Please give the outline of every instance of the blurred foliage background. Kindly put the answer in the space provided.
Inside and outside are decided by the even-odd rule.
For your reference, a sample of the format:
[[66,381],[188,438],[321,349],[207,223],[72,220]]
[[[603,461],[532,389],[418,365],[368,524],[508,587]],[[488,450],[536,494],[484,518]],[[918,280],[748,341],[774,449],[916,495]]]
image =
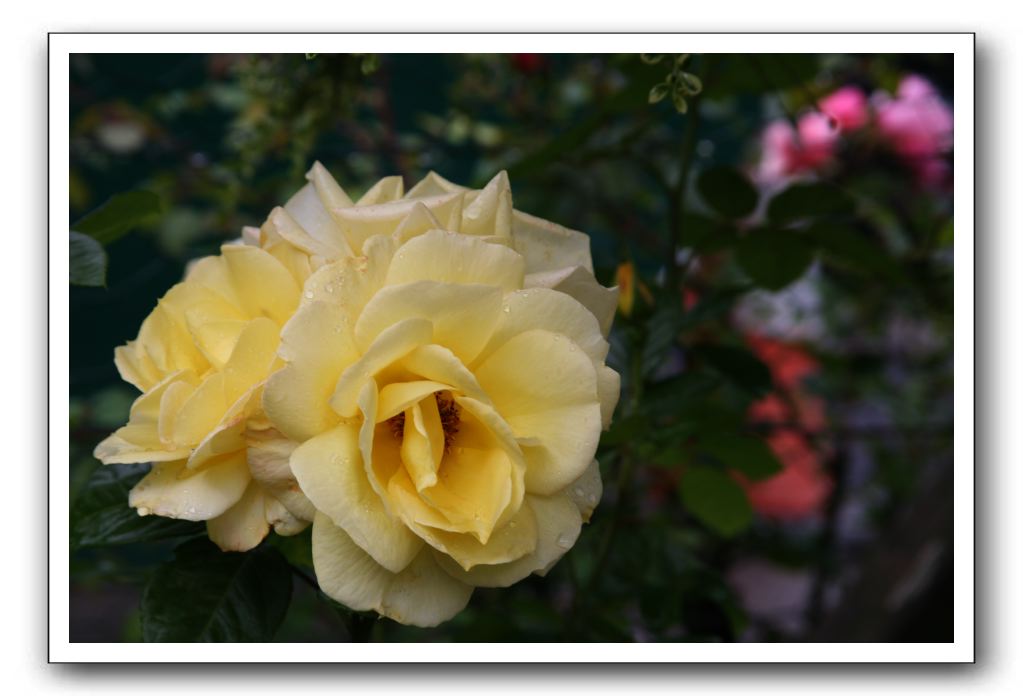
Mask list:
[[575,548],[548,574],[503,590],[477,590],[468,608],[448,624],[427,631],[351,613],[320,595],[312,584],[307,535],[266,540],[252,564],[289,585],[265,637],[280,641],[417,640],[525,641],[952,640],[952,305],[951,56],[940,55],[135,55],[71,56],[71,249],[81,263],[71,291],[71,638],[80,641],[141,640],[140,597],[160,582],[177,544],[203,532],[202,525],[134,516],[125,497],[146,466],[103,468],[90,456],[95,443],[124,422],[135,394],[113,368],[112,348],[134,337],[142,320],[192,259],[215,251],[296,191],[316,158],[354,195],[384,175],[401,174],[409,185],[431,170],[477,188],[503,168],[511,175],[515,207],[590,234],[598,279],[623,288],[609,362],[623,377],[622,400],[599,451],[605,496]]

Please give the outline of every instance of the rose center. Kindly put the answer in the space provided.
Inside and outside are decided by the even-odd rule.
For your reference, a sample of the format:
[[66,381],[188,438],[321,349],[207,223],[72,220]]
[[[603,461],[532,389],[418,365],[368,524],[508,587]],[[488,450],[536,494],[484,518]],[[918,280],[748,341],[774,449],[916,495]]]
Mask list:
[[[452,397],[446,392],[436,392],[434,394],[444,435],[444,444],[445,452],[449,451],[455,436],[458,432],[460,421],[460,409]],[[390,418],[387,422],[393,435],[400,443],[403,439],[406,416],[404,411]]]

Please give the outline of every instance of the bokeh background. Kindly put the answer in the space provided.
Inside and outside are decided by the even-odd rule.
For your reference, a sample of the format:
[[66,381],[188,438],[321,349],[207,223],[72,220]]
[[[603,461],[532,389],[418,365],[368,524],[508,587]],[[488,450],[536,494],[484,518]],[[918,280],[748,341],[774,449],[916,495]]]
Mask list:
[[146,584],[201,525],[156,523],[137,529],[125,492],[144,467],[105,474],[90,453],[98,441],[124,422],[135,393],[113,368],[113,348],[129,339],[191,259],[212,253],[297,191],[311,162],[320,160],[350,193],[358,194],[384,175],[401,174],[409,186],[429,171],[477,188],[503,168],[510,174],[515,207],[590,234],[598,280],[623,288],[609,362],[623,377],[622,401],[599,449],[605,497],[575,547],[549,574],[503,590],[477,590],[468,608],[448,624],[427,631],[346,612],[311,588],[308,537],[267,539],[295,569],[291,603],[274,640],[667,641],[952,641],[953,346],[952,62],[951,55],[370,55],[98,55],[71,56],[70,218],[102,244],[108,265],[104,288],[72,285],[70,322],[71,640],[141,641],[139,603]]

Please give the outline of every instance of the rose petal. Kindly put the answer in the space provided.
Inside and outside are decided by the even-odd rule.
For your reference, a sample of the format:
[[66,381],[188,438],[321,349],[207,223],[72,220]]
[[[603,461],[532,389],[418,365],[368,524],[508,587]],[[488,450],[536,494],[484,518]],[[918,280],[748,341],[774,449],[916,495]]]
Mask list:
[[512,221],[513,248],[526,259],[526,270],[529,274],[579,266],[593,273],[589,236],[585,234],[519,211],[515,211]]
[[400,285],[384,287],[367,303],[355,327],[356,342],[365,350],[386,329],[406,319],[413,318],[428,319],[433,325],[431,342],[448,348],[465,364],[470,363],[487,342],[501,315],[502,292],[497,287],[483,285],[460,285],[427,281],[419,281]]
[[543,574],[557,562],[574,544],[580,533],[582,520],[578,509],[566,495],[543,497],[530,495],[526,497],[526,504],[534,513],[537,526],[537,544],[533,552],[508,563],[491,565],[477,565],[466,571],[445,554],[435,553],[435,557],[440,567],[457,579],[473,586],[490,587],[507,587],[516,583],[533,573]]
[[596,373],[590,358],[568,339],[548,331],[532,330],[517,335],[491,354],[474,370],[481,385],[518,438],[533,441],[522,447],[526,460],[526,491],[542,495],[552,495],[577,478],[594,458],[601,428],[600,406],[597,397]]
[[390,516],[376,492],[369,485],[359,449],[358,432],[354,426],[340,425],[296,447],[290,461],[291,467],[302,489],[318,511],[328,516],[335,524],[344,529],[353,541],[380,564],[392,572],[398,572],[407,566],[419,551],[423,543],[400,520]]
[[390,286],[424,280],[431,280],[444,283],[491,285],[509,292],[522,288],[524,263],[521,256],[510,248],[500,245],[488,243],[478,238],[436,230],[432,230],[408,241],[398,249],[388,271],[385,283]]
[[154,514],[166,517],[196,521],[205,521],[223,514],[241,498],[251,479],[246,462],[245,453],[241,451],[215,463],[189,474],[183,460],[154,464],[153,469],[129,492],[129,505],[139,510],[140,514]]
[[618,304],[618,287],[607,288],[600,285],[590,271],[583,267],[578,266],[559,270],[531,273],[524,278],[524,288],[544,287],[553,289],[573,297],[594,314],[604,336],[608,335]]
[[418,318],[410,318],[398,322],[382,331],[359,359],[349,366],[342,374],[330,399],[330,405],[341,417],[351,417],[356,414],[358,395],[368,380],[379,371],[403,357],[416,348],[429,342],[433,333],[433,325],[429,320]]
[[438,568],[431,553],[424,549],[402,572],[395,574],[380,565],[354,543],[342,529],[336,526],[324,515],[317,515],[313,528],[313,557],[318,583],[327,595],[355,610],[372,610],[401,623],[425,627],[434,626],[451,618],[465,607],[472,593],[472,587],[455,580]]
[[222,551],[247,551],[257,546],[269,532],[269,525],[266,520],[264,496],[259,486],[255,481],[251,481],[240,499],[224,513],[207,521],[207,532],[210,538]]

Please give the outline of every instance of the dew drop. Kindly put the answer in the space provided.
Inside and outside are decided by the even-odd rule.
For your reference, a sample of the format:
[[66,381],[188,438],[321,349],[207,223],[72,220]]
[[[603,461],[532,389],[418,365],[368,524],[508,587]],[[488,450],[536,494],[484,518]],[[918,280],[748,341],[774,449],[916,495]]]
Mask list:
[[584,491],[581,487],[576,487],[574,490],[574,494],[578,497],[582,497],[584,495]]
[[508,313],[510,313],[510,306],[506,305],[504,306],[503,307],[503,312],[507,314]]
[[151,514],[152,510],[147,507],[141,506],[137,508],[137,512],[139,516],[147,516]]
[[517,522],[513,520],[509,522],[509,526],[510,528],[514,528],[517,527]]
[[311,291],[306,291],[304,294],[305,298],[308,299],[312,299],[314,295],[313,294]]
[[557,537],[557,542],[558,546],[565,549],[570,548],[571,544],[571,539],[566,535],[562,534]]
[[597,500],[597,496],[596,495],[591,493],[587,498],[588,502],[591,504],[596,504]]

